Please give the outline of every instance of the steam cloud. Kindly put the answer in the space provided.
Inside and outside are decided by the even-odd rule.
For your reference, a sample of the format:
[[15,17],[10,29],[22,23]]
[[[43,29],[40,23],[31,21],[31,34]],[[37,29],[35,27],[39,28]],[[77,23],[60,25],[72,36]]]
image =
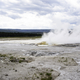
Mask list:
[[80,43],[80,32],[79,28],[76,28],[72,29],[60,29],[52,30],[48,33],[44,33],[44,34],[41,39],[41,41],[44,41],[50,45],[55,44],[67,44],[76,43]]

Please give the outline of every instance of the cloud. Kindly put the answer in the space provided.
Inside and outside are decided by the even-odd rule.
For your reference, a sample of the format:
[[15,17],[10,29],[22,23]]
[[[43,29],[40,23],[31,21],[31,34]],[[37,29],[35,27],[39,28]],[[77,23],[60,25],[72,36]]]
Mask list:
[[7,16],[13,18],[11,19],[15,19],[22,18],[18,15],[11,15]]
[[79,11],[80,7],[80,1],[78,0],[73,0],[75,1],[71,0],[36,0],[38,1],[34,0],[12,0],[14,1],[10,0],[0,0],[0,20],[1,18],[0,23],[0,28],[19,28],[23,29],[22,28],[26,29],[33,28],[33,29],[36,28],[40,29],[42,28],[46,28],[50,29],[62,26],[67,27],[67,26],[71,27],[75,25],[76,26],[80,25],[80,9]]
[[75,1],[71,0],[66,0],[67,3],[72,7],[76,8],[80,8],[80,1],[78,0],[73,0]]
[[6,15],[8,13],[4,11],[0,11],[0,15]]

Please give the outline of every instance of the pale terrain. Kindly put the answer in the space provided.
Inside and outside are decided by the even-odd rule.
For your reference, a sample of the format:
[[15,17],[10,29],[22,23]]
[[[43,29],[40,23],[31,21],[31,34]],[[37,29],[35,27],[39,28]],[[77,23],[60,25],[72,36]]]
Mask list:
[[25,43],[28,41],[24,40],[7,40],[1,39],[0,42],[0,80],[79,80],[80,78],[80,45],[78,44],[73,44],[67,45],[69,44],[56,46],[39,45],[33,44],[34,43],[29,44]]

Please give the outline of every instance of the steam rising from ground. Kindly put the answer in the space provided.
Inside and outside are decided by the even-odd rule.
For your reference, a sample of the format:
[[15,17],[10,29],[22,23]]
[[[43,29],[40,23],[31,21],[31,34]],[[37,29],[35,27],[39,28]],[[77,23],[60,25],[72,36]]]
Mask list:
[[4,40],[6,41],[2,40],[1,39],[0,43],[19,43],[32,44],[45,45],[56,45],[63,44],[67,44],[80,43],[80,29],[78,28],[74,29],[56,29],[52,30],[48,33],[44,33],[42,37],[43,38],[37,39],[29,39],[23,40],[25,39],[21,40]]
[[55,30],[53,30],[48,33],[46,33],[42,36],[41,41],[44,41],[50,45],[55,44],[65,44],[76,43],[80,43],[80,30],[74,29],[69,29],[71,30],[67,29],[58,29],[60,30],[57,29]]

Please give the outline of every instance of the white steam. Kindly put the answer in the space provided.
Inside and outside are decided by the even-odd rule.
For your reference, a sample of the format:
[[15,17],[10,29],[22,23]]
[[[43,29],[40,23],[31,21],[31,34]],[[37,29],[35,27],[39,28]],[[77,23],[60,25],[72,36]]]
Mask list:
[[46,33],[42,36],[41,41],[44,41],[50,45],[55,44],[65,44],[76,43],[80,43],[80,30],[78,29],[56,29],[58,30],[53,30],[48,33]]

